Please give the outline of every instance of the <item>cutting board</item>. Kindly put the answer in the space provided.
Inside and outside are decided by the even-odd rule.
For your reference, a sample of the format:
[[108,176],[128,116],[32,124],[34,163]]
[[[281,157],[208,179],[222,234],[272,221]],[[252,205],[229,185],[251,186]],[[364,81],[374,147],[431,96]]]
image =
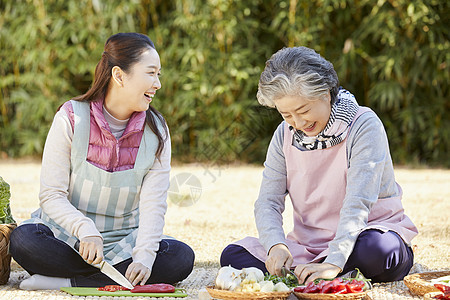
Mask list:
[[132,297],[132,296],[139,297],[187,297],[188,295],[186,294],[184,289],[176,289],[174,293],[132,293],[129,291],[118,291],[114,292],[102,291],[98,291],[97,288],[79,287],[61,287],[60,290],[75,296],[107,296],[112,297],[110,296]]

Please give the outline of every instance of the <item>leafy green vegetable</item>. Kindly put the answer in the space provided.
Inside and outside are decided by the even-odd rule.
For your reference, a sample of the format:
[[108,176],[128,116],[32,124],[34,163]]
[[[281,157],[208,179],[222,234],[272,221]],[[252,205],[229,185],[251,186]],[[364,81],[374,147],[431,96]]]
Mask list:
[[15,223],[15,221],[12,216],[10,208],[10,199],[11,195],[10,190],[10,185],[0,177],[0,223],[2,224],[6,224]]
[[287,274],[286,277],[280,277],[276,275],[271,275],[268,273],[266,273],[264,279],[266,281],[271,281],[275,284],[279,282],[283,282],[284,283],[290,288],[291,288],[295,287],[299,285],[297,278],[293,275],[291,274]]

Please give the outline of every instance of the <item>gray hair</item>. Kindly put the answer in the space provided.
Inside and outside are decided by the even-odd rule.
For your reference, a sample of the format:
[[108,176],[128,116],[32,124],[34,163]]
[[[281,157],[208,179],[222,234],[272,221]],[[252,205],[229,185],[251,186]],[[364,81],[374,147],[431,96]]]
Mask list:
[[262,105],[271,107],[275,107],[274,100],[287,96],[301,96],[311,100],[316,100],[322,98],[324,94],[330,94],[331,98],[331,103],[335,103],[339,87],[339,80],[332,64],[313,50],[305,47],[296,47],[292,48],[284,48],[275,53],[267,62],[264,70],[261,75],[259,82],[257,96],[258,102]]

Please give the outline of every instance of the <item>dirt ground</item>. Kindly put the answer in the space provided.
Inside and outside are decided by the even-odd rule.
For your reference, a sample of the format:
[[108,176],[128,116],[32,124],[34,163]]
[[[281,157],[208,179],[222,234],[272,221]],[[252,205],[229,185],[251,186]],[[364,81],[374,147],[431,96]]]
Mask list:
[[[165,233],[185,242],[193,248],[196,254],[196,266],[218,265],[221,250],[231,242],[249,235],[253,236],[257,235],[253,214],[253,202],[257,198],[263,166],[242,165],[238,166],[219,166],[212,164],[173,165],[171,176],[172,180],[168,200],[169,205],[166,217]],[[406,213],[418,227],[420,233],[413,241],[416,261],[434,269],[450,268],[450,170],[436,169],[418,169],[396,168],[396,179],[403,189],[403,202]],[[40,161],[30,161],[2,160],[0,164],[0,174],[11,186],[12,197],[11,202],[12,213],[18,223],[27,219],[32,211],[38,208]],[[292,226],[292,207],[288,204],[284,216],[285,231],[289,232]]]

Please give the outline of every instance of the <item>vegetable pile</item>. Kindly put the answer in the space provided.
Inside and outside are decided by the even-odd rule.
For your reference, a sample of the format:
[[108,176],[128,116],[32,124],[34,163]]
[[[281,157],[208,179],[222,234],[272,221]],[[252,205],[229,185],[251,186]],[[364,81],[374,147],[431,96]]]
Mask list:
[[328,293],[339,294],[358,293],[363,292],[371,288],[370,279],[366,279],[357,267],[352,273],[356,272],[355,276],[347,277],[340,277],[332,279],[317,279],[305,286],[299,286],[294,288],[294,292],[305,293]]
[[336,278],[332,280],[321,280],[318,282],[311,282],[305,286],[299,286],[294,288],[294,292],[305,293],[327,293],[340,294],[355,293],[359,293],[364,291],[365,282],[356,280],[357,279],[352,279],[351,281],[340,278]]
[[271,275],[268,273],[267,272],[264,278],[265,281],[271,281],[275,284],[280,283],[278,282],[283,282],[287,287],[292,288],[296,287],[299,285],[298,280],[295,276],[291,274],[287,274],[286,277],[280,277],[276,275]]
[[124,291],[129,290],[129,289],[119,285],[105,285],[107,286],[97,288],[98,291],[105,291],[109,292]]
[[440,294],[433,297],[435,299],[450,299],[450,286],[443,284],[434,284],[435,287],[440,290],[443,294]]
[[254,267],[244,268],[241,271],[230,266],[225,266],[220,269],[216,278],[215,283],[216,288],[226,290],[240,292],[281,292],[290,291],[290,288],[283,282],[274,282],[265,278],[262,271]]
[[10,186],[1,176],[0,178],[0,224],[8,224],[15,223],[15,221],[12,216],[10,208],[10,199],[11,195],[10,190]]

